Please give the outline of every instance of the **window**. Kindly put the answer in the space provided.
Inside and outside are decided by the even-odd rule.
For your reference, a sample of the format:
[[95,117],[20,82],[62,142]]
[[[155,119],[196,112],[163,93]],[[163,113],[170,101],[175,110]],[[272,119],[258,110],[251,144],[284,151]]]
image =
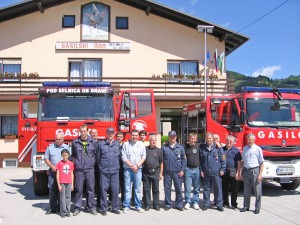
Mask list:
[[75,15],[64,15],[62,19],[62,27],[68,28],[73,27],[75,27]]
[[0,59],[0,73],[4,74],[4,78],[6,73],[10,79],[12,75],[13,76],[16,77],[17,75],[17,74],[21,73],[21,59]]
[[[87,77],[91,79],[72,79],[72,81],[101,81],[102,73],[102,60],[92,59],[73,59],[69,60],[69,76],[73,78],[80,77]],[[92,79],[94,78],[99,78],[97,79]]]
[[196,61],[168,61],[167,66],[167,73],[174,76],[175,75],[183,74],[184,75],[198,75],[198,62]]
[[0,130],[1,138],[3,138],[9,133],[19,134],[18,133],[18,116],[12,115],[8,115],[10,116],[2,115],[4,116],[0,116],[1,129]]
[[3,159],[3,168],[13,168],[11,167],[15,168],[19,166],[18,165],[17,161],[18,163],[17,159]]
[[116,17],[116,29],[127,29],[129,28],[128,21],[128,17]]

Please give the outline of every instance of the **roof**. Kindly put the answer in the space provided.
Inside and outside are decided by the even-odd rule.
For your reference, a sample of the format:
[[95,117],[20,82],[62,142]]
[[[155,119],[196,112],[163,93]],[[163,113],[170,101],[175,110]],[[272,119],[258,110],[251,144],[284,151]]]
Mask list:
[[[149,0],[114,0],[116,1],[133,7],[145,11],[146,15],[153,14],[159,16],[184,25],[191,28],[196,30],[197,25],[209,25],[214,26],[213,33],[211,34],[219,39],[219,41],[225,41],[225,52],[227,56],[250,39],[248,37],[223,27],[206,21],[183,13]],[[26,1],[4,8],[0,9],[0,23],[5,21],[38,11],[44,13],[45,9],[76,0],[26,0]]]

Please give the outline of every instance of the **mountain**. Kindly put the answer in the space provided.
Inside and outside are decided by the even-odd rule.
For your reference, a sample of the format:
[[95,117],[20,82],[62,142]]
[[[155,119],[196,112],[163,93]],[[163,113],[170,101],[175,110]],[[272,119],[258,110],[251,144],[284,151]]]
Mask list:
[[242,91],[242,87],[246,86],[263,87],[286,88],[300,88],[300,75],[296,76],[292,75],[287,78],[281,79],[271,79],[268,77],[260,75],[257,77],[251,77],[232,71],[225,71],[227,72],[227,76],[229,79],[233,79],[235,82],[235,92],[237,93]]

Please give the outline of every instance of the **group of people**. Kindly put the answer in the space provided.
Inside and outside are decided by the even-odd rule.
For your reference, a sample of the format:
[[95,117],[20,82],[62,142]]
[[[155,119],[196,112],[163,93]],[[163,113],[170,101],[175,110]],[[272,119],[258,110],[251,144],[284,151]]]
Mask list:
[[[190,133],[186,145],[180,145],[177,141],[177,135],[175,131],[168,131],[168,141],[160,149],[156,144],[157,138],[155,134],[149,134],[146,142],[147,131],[131,130],[131,138],[123,143],[123,132],[117,132],[112,128],[106,129],[106,140],[97,140],[98,134],[97,129],[91,129],[89,136],[87,125],[82,125],[79,130],[80,136],[71,143],[71,153],[68,145],[64,144],[64,133],[56,134],[55,143],[49,145],[45,153],[45,162],[49,167],[49,177],[48,182],[50,207],[46,214],[60,212],[61,217],[70,216],[71,198],[71,190],[75,190],[73,217],[81,213],[83,196],[86,195],[86,209],[93,215],[97,215],[97,211],[104,216],[110,211],[116,214],[120,214],[118,193],[121,189],[121,201],[123,205],[123,212],[128,213],[132,205],[137,212],[149,211],[152,205],[154,210],[160,211],[159,196],[159,181],[163,179],[165,199],[164,210],[169,210],[173,207],[180,211],[192,208],[199,210],[199,197],[201,176],[203,180],[203,201],[202,210],[210,209],[210,194],[213,189],[214,203],[218,211],[223,211],[225,206],[237,210],[238,180],[244,180],[244,205],[240,212],[249,211],[252,186],[256,195],[255,214],[260,213],[261,195],[261,180],[263,168],[263,161],[262,150],[255,143],[255,137],[252,133],[247,136],[248,145],[244,147],[242,153],[234,146],[235,137],[230,135],[226,136],[226,145],[222,146],[219,136],[210,132],[206,133],[206,144],[197,143],[197,133]],[[175,188],[176,199],[173,206],[171,198],[171,192],[172,182]],[[229,203],[229,186],[231,191],[231,207]],[[182,194],[182,186],[184,182],[184,198]],[[111,206],[109,211],[109,202]]]

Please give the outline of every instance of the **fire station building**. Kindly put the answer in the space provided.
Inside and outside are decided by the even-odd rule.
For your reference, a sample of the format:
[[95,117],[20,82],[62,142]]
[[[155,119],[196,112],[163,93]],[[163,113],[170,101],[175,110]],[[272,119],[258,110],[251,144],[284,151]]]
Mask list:
[[18,105],[19,97],[25,95],[36,95],[39,87],[46,81],[100,81],[111,82],[117,95],[121,90],[132,89],[153,89],[155,94],[158,135],[166,134],[170,128],[180,133],[182,107],[187,104],[204,99],[205,94],[212,95],[221,95],[234,92],[233,82],[226,78],[226,57],[247,41],[248,37],[198,18],[193,17],[154,2],[146,0],[101,0],[97,1],[83,0],[30,0],[0,9],[0,167],[17,166],[18,150]]

